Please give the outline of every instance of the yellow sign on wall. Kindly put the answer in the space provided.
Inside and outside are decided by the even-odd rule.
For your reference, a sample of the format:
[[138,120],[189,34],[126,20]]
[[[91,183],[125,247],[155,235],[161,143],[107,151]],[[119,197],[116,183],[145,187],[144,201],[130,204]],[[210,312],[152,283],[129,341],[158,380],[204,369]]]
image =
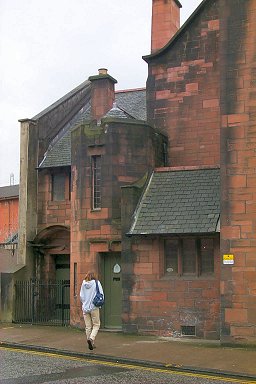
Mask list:
[[223,264],[227,264],[231,265],[234,264],[234,255],[232,254],[224,254],[223,257]]

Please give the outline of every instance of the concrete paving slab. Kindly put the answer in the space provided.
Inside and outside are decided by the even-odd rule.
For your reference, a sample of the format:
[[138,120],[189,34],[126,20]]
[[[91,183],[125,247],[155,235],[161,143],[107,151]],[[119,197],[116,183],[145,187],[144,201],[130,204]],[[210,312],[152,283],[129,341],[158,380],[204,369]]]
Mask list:
[[88,349],[85,333],[79,329],[67,327],[40,326],[24,324],[0,324],[0,343],[9,343],[34,346],[79,353],[89,353],[96,357],[97,356],[115,357],[117,360],[122,358],[139,361],[139,360],[168,365],[184,367],[189,367],[201,370],[212,370],[222,372],[231,372],[244,375],[256,376],[256,348],[230,347],[222,347],[218,341],[208,341],[195,339],[181,338],[177,339],[160,337],[127,335],[120,332],[112,332],[100,331],[96,340],[96,349],[91,352]]

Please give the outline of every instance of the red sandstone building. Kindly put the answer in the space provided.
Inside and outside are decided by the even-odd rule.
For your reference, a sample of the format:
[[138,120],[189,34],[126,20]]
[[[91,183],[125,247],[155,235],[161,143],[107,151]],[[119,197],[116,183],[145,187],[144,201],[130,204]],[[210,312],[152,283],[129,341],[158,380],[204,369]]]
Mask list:
[[17,260],[18,227],[19,194],[19,185],[12,185],[8,186],[0,187],[0,321],[12,321],[13,317],[12,315],[13,301],[13,276],[22,266],[18,265]]
[[146,333],[173,336],[188,335],[227,342],[256,343],[256,259],[255,226],[256,218],[255,187],[256,141],[255,107],[256,81],[255,42],[256,0],[204,0],[183,26],[179,30],[179,14],[181,5],[178,0],[153,0],[152,35],[152,53],[144,58],[148,65],[148,78],[146,88],[126,91],[115,91],[116,80],[103,69],[32,119],[21,120],[21,157],[19,259],[25,266],[23,277],[50,280],[61,278],[70,280],[70,324],[81,327],[82,321],[78,291],[85,272],[94,268],[103,282],[107,303],[102,312],[102,327],[121,330],[125,332]]
[[18,219],[19,197],[19,185],[12,185],[8,186],[0,187],[0,243],[6,243],[17,234],[18,230]]

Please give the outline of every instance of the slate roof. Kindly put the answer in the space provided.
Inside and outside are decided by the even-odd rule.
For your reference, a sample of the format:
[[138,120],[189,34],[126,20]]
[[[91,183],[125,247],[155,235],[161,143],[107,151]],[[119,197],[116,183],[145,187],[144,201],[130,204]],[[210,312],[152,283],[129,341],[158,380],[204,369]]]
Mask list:
[[146,106],[146,90],[144,89],[134,89],[136,90],[117,91],[116,94],[116,100],[117,106],[134,118],[139,120],[143,120],[146,121],[147,119]]
[[[91,107],[89,103],[84,106],[62,130],[58,136],[53,140],[48,149],[42,162],[39,164],[39,168],[43,168],[65,166],[71,166],[71,130],[86,120],[90,119]],[[123,91],[116,91],[116,110],[115,108],[109,111],[106,116],[121,118],[132,118],[145,121],[146,119],[146,89],[139,89]]]
[[39,168],[57,167],[66,166],[70,166],[71,164],[71,131],[67,131],[64,136],[59,139],[54,146],[49,148],[43,160],[39,166]]
[[0,199],[6,199],[15,198],[19,197],[19,183],[18,185],[14,185],[8,186],[0,187]]
[[114,118],[123,119],[131,118],[132,117],[121,109],[122,108],[117,107],[117,105],[115,101],[113,105],[113,106],[107,113],[104,117],[110,117]]
[[135,213],[134,222],[128,234],[129,235],[173,234],[182,234],[213,233],[218,231],[218,225],[220,213],[220,169],[196,169],[194,170],[189,170],[154,172],[144,193],[137,209]]

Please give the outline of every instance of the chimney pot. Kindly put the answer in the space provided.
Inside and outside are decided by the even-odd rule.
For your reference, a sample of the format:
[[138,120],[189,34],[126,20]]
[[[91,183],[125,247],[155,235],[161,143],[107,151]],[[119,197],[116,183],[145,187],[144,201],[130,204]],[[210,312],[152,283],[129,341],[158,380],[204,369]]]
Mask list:
[[151,48],[151,54],[158,50],[164,47],[171,39],[175,34],[180,27],[180,9],[182,6],[179,0],[152,0],[152,15]]
[[108,70],[105,68],[102,68],[98,69],[99,76],[100,75],[107,75],[108,74]]

